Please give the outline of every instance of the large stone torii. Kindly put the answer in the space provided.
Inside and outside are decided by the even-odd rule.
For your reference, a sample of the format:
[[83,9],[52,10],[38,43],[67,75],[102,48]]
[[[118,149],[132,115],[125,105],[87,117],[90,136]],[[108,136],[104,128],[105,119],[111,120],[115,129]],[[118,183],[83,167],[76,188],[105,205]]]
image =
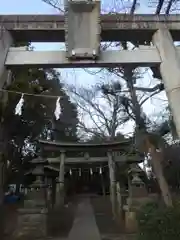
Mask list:
[[[1,24],[0,28],[1,32],[0,37],[0,88],[4,86],[7,80],[7,69],[12,69],[17,66],[58,67],[114,67],[123,64],[127,64],[133,66],[158,66],[160,70],[169,102],[173,115],[178,134],[180,137],[180,111],[178,105],[180,98],[180,56],[179,49],[174,46],[173,39],[177,41],[180,40],[180,15],[174,15],[167,16],[163,15],[158,16],[152,15],[122,15],[118,14],[110,15],[100,15],[100,0],[73,0],[65,2],[65,16],[54,15],[46,16],[42,15],[28,16],[24,15],[20,16],[0,16]],[[29,51],[24,48],[16,48],[12,47],[14,42],[23,40],[36,41],[65,41],[66,45],[66,51],[46,51],[42,52],[34,51]],[[145,41],[152,41],[154,46],[140,47],[134,51],[100,51],[100,45],[101,41],[119,41],[123,40],[136,41],[141,44]]]

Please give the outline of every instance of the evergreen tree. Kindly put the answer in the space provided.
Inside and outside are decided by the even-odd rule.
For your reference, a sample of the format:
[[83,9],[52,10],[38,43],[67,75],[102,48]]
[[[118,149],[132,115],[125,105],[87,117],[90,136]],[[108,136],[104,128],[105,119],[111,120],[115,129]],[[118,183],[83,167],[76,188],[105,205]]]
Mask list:
[[[8,90],[33,94],[38,95],[48,95],[45,97],[40,97],[24,95],[24,103],[21,117],[15,114],[15,108],[21,96],[20,94],[8,93],[8,101],[5,107],[1,101],[1,113],[3,136],[3,159],[6,167],[7,160],[9,160],[9,167],[6,176],[10,177],[15,174],[16,176],[22,177],[27,164],[28,160],[35,156],[37,149],[37,139],[41,138],[46,139],[51,139],[55,138],[61,141],[77,141],[77,124],[78,122],[76,106],[71,101],[63,89],[63,85],[60,81],[60,74],[53,69],[45,69],[45,70],[36,68],[32,69],[26,69],[15,69],[13,73],[13,82]],[[54,112],[57,98],[48,96],[60,96],[61,111],[62,112],[59,120],[55,120]]]

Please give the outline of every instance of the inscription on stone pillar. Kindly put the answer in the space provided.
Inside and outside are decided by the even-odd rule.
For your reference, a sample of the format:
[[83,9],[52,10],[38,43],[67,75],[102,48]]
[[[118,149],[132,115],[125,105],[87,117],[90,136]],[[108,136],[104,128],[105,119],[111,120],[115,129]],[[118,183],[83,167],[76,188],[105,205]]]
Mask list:
[[80,60],[95,59],[99,56],[100,42],[100,0],[65,0],[65,37],[67,53],[67,57],[73,60]]

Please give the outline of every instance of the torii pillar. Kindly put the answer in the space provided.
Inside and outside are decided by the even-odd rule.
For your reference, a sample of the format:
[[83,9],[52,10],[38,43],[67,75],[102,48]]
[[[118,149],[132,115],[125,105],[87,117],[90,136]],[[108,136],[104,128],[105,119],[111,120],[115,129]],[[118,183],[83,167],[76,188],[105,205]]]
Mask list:
[[[0,89],[2,89],[2,87],[6,86],[9,84],[10,84],[11,79],[10,75],[10,71],[7,70],[5,66],[5,62],[8,51],[13,42],[13,40],[10,33],[2,26],[0,26]],[[2,148],[3,134],[2,129],[0,129],[0,175],[0,179],[2,179],[2,169],[3,165],[2,160]],[[7,98],[3,93],[3,96],[1,91],[0,94],[0,101],[3,101],[6,106]],[[1,187],[2,183],[3,182],[0,182],[0,204],[1,204],[3,200],[3,195],[2,197],[3,191]],[[2,119],[0,119],[0,128],[1,128],[1,125]]]
[[65,157],[65,151],[61,151],[60,156],[59,174],[58,179],[56,185],[56,196],[55,205],[58,206],[63,206],[64,202],[64,195],[65,197],[64,188],[64,173]]
[[115,167],[115,163],[112,153],[113,155],[112,151],[108,151],[107,156],[108,154],[108,161],[109,171],[110,187],[110,196],[112,208],[112,213],[114,218],[116,217],[117,213],[117,208],[116,210],[117,202],[116,185]]
[[[0,89],[10,84],[11,80],[11,72],[6,69],[5,66],[5,62],[8,51],[13,42],[13,40],[9,32],[2,26],[0,26]],[[2,148],[3,140],[2,117],[0,120],[0,213],[1,217],[0,226],[0,235],[2,236],[4,231],[4,227],[3,206],[3,164],[2,153],[3,149]],[[4,103],[3,104],[2,106],[5,107],[7,103],[8,98],[7,94],[2,94],[2,92],[0,92],[0,101]]]
[[13,40],[11,35],[3,26],[1,27],[0,28],[0,88],[4,87],[5,84],[8,79],[9,71],[6,69],[5,64],[6,57],[9,49],[13,42]]
[[160,66],[160,70],[161,74],[164,84],[168,99],[170,107],[172,112],[175,125],[178,136],[180,137],[180,106],[179,108],[180,102],[180,58],[178,53],[174,45],[174,43],[171,35],[169,31],[165,26],[164,28],[160,29],[154,34],[153,39],[153,43],[157,48],[159,52],[162,62]]

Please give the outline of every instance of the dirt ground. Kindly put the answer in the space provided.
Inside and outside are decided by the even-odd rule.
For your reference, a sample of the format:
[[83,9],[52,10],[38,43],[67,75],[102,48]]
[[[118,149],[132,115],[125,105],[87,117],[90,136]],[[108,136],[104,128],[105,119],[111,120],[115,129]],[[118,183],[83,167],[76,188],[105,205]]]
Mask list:
[[96,220],[96,223],[99,229],[101,236],[102,240],[133,240],[135,239],[135,235],[125,234],[124,231],[124,227],[120,219],[119,221],[113,219],[111,208],[111,204],[110,201],[109,196],[104,197],[106,198],[101,197],[95,198],[97,197],[91,198],[91,203],[93,207]]
[[[135,239],[134,235],[127,235],[123,233],[123,227],[120,222],[113,220],[110,201],[108,196],[103,199],[100,197],[92,197],[91,202],[94,212],[97,226],[99,230],[102,240],[133,240]],[[48,235],[47,239],[53,239],[59,240],[66,239],[72,227],[74,219],[76,207],[78,202],[78,198],[72,198],[63,208],[59,209],[55,209],[49,212],[47,218],[47,227]],[[5,233],[3,237],[1,234],[0,239],[3,240],[12,240],[12,235],[16,228],[17,220],[17,210],[19,206],[15,205],[4,206],[4,214],[5,218],[4,225]]]
[[63,207],[64,208],[58,209],[54,209],[54,210],[49,212],[47,220],[48,231],[48,235],[54,237],[66,238],[68,235],[71,229],[73,224],[75,211],[77,203],[78,202],[74,199],[70,201],[68,201],[70,202]]
[[[53,238],[61,239],[66,238],[72,226],[74,218],[74,212],[76,204],[76,203],[75,199],[74,201],[70,202],[62,208],[60,209],[54,209],[54,211],[50,211],[47,216],[47,229],[48,235],[47,239],[55,239]],[[13,240],[13,234],[15,231],[17,224],[18,213],[17,211],[20,206],[18,205],[14,205],[11,204],[4,206],[3,212],[4,217],[4,221],[2,221],[4,226],[4,233],[1,234],[0,239],[1,240]],[[1,227],[3,225],[1,224],[0,224]]]

